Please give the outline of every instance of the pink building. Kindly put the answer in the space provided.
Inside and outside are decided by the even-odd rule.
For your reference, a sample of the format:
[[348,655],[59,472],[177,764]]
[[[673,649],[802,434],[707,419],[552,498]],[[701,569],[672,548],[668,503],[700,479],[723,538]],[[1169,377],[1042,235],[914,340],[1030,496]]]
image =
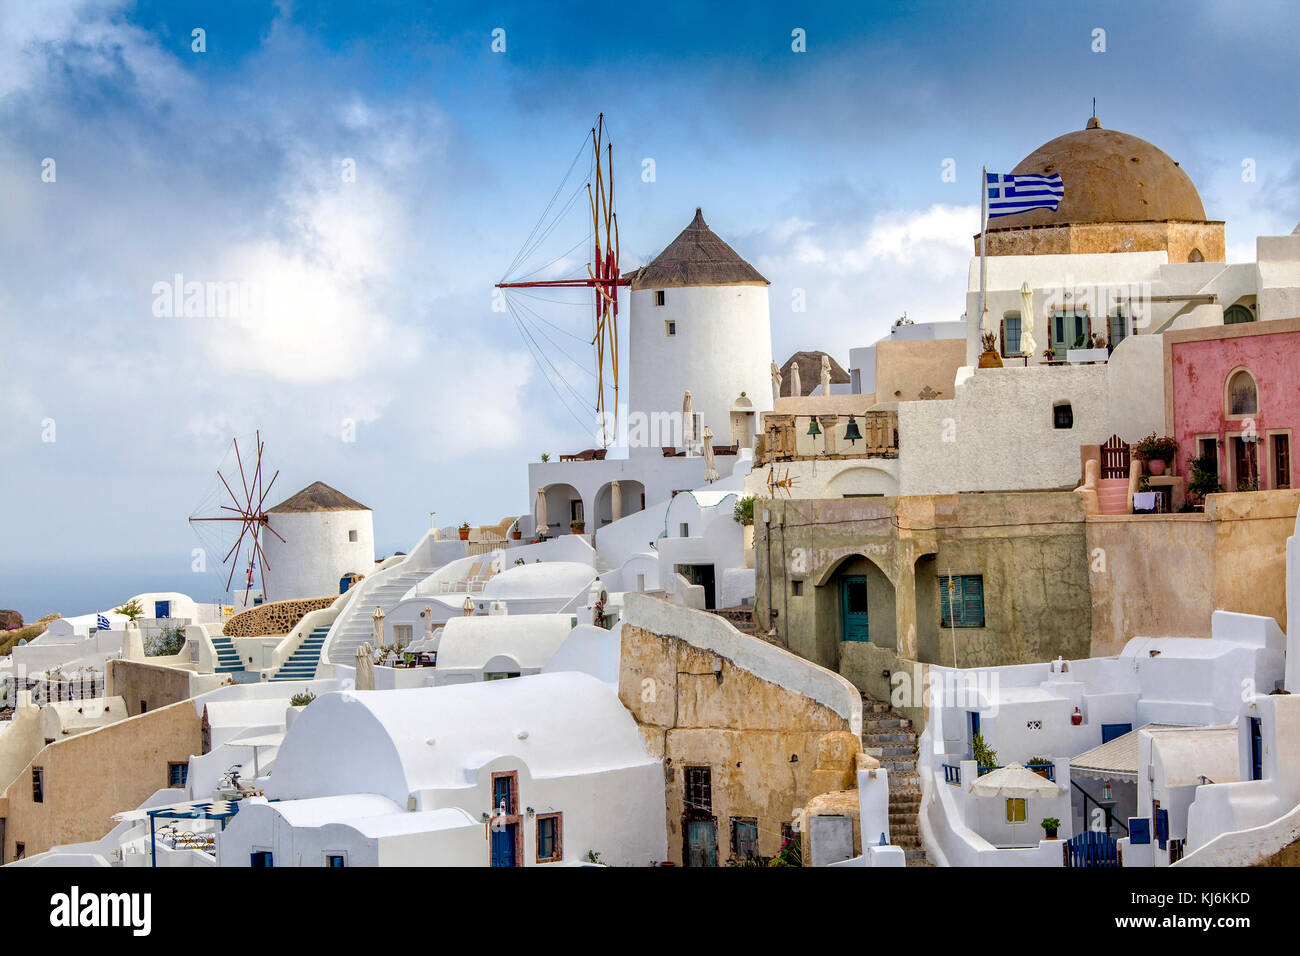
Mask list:
[[1182,475],[1190,475],[1189,458],[1209,453],[1217,457],[1219,482],[1224,490],[1294,488],[1300,485],[1300,476],[1293,461],[1293,433],[1300,433],[1300,319],[1285,319],[1164,332],[1165,419],[1168,432],[1179,444],[1177,467]]

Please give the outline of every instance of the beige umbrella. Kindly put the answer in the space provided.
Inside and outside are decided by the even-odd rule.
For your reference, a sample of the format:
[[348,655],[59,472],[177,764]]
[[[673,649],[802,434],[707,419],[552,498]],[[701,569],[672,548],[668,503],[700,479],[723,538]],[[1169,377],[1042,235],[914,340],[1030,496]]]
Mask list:
[[683,441],[685,446],[689,447],[694,438],[693,431],[693,400],[690,390],[684,391],[683,408]]
[[720,476],[716,470],[714,452],[712,443],[714,436],[710,427],[706,425],[703,429],[702,439],[705,468],[705,481],[712,482],[718,480]]
[[375,686],[373,655],[373,649],[368,642],[358,646],[355,651],[355,670],[354,689],[359,690],[373,690]]
[[536,530],[540,537],[547,534],[548,527],[545,489],[539,487],[537,491],[536,514]]
[[791,366],[790,375],[790,395],[794,397],[800,397],[802,393],[801,378],[798,363],[794,362]]
[[376,606],[372,616],[372,630],[375,641],[375,646],[381,647],[385,645],[383,623],[385,615],[380,607]]
[[473,616],[475,609],[475,605],[473,599],[467,595],[462,605],[462,609],[465,616]]
[[1027,281],[1022,284],[1020,292],[1022,302],[1021,319],[1021,332],[1020,343],[1022,353],[1027,356],[1032,356],[1037,348],[1032,333],[1034,323],[1033,302],[1033,293]]
[[611,483],[611,509],[612,521],[619,521],[622,517],[622,505],[621,482],[614,479]]
[[1055,783],[1017,763],[1012,763],[977,778],[969,787],[969,792],[976,796],[1015,798],[1046,797],[1056,797],[1061,795],[1061,788]]

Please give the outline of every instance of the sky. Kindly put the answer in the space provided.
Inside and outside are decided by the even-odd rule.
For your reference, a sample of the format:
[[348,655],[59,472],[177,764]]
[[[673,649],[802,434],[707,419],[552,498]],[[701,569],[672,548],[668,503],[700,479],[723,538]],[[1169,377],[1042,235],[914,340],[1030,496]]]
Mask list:
[[[478,3],[127,2],[123,0],[0,0],[0,604],[33,616],[98,610],[146,590],[177,590],[215,601],[226,581],[213,543],[186,520],[221,505],[216,469],[230,475],[232,438],[247,451],[260,430],[268,473],[279,472],[268,505],[319,479],[372,507],[379,555],[413,547],[429,524],[488,523],[529,510],[527,462],[592,446],[592,428],[572,413],[576,394],[593,394],[585,306],[534,302],[542,362],[492,297],[602,111],[613,142],[623,270],[650,260],[702,209],[711,226],[770,280],[774,358],[821,348],[845,364],[849,348],[873,343],[904,313],[916,321],[959,319],[978,208],[979,167],[1005,172],[1044,142],[1085,125],[1095,96],[1101,124],[1146,138],[1178,160],[1199,188],[1209,218],[1226,220],[1229,261],[1252,260],[1255,235],[1289,233],[1300,220],[1299,8],[1287,3],[890,4],[779,3],[618,5]],[[521,268],[582,269],[585,228],[576,206]],[[242,291],[252,314],[168,314],[176,281]],[[206,570],[195,572],[194,548],[205,548]]]

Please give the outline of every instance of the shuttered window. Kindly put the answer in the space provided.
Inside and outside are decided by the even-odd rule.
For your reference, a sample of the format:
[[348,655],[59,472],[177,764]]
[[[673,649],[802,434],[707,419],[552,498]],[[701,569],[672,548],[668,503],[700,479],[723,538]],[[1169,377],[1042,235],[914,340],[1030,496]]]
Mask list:
[[960,627],[980,628],[985,627],[984,599],[981,575],[939,575],[941,628]]
[[1128,335],[1127,328],[1128,321],[1126,316],[1122,312],[1118,312],[1109,318],[1109,338],[1108,345],[1111,352],[1113,352],[1115,347]]

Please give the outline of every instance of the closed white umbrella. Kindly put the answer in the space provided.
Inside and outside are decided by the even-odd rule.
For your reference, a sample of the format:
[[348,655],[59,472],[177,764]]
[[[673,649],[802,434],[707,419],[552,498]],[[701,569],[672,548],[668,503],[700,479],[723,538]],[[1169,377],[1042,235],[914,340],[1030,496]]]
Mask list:
[[617,480],[611,481],[611,509],[612,521],[618,521],[623,517],[622,509],[621,483]]
[[1021,336],[1020,343],[1022,353],[1027,356],[1032,356],[1037,348],[1032,333],[1034,323],[1033,302],[1033,293],[1027,281],[1022,284],[1020,295],[1022,300],[1021,321]]
[[536,514],[536,527],[537,533],[541,536],[547,535],[548,525],[545,489],[540,487],[537,491]]
[[799,397],[802,395],[801,378],[798,363],[794,362],[791,366],[790,375],[790,395],[794,397]]
[[375,684],[373,654],[373,649],[369,643],[365,642],[358,646],[355,651],[355,670],[354,689],[359,690],[375,690]]
[[375,642],[375,646],[380,647],[385,645],[383,623],[385,615],[382,609],[378,606],[376,606],[372,615],[372,630]]
[[683,408],[683,438],[684,444],[688,449],[694,438],[693,431],[693,400],[690,390],[684,391]]
[[979,796],[1013,798],[1054,797],[1060,796],[1061,788],[1055,783],[1017,763],[1012,763],[977,778],[969,787],[969,791],[972,795]]
[[703,452],[705,464],[705,481],[712,482],[718,480],[719,476],[716,470],[713,446],[712,442],[714,437],[710,427],[705,425],[703,429]]

